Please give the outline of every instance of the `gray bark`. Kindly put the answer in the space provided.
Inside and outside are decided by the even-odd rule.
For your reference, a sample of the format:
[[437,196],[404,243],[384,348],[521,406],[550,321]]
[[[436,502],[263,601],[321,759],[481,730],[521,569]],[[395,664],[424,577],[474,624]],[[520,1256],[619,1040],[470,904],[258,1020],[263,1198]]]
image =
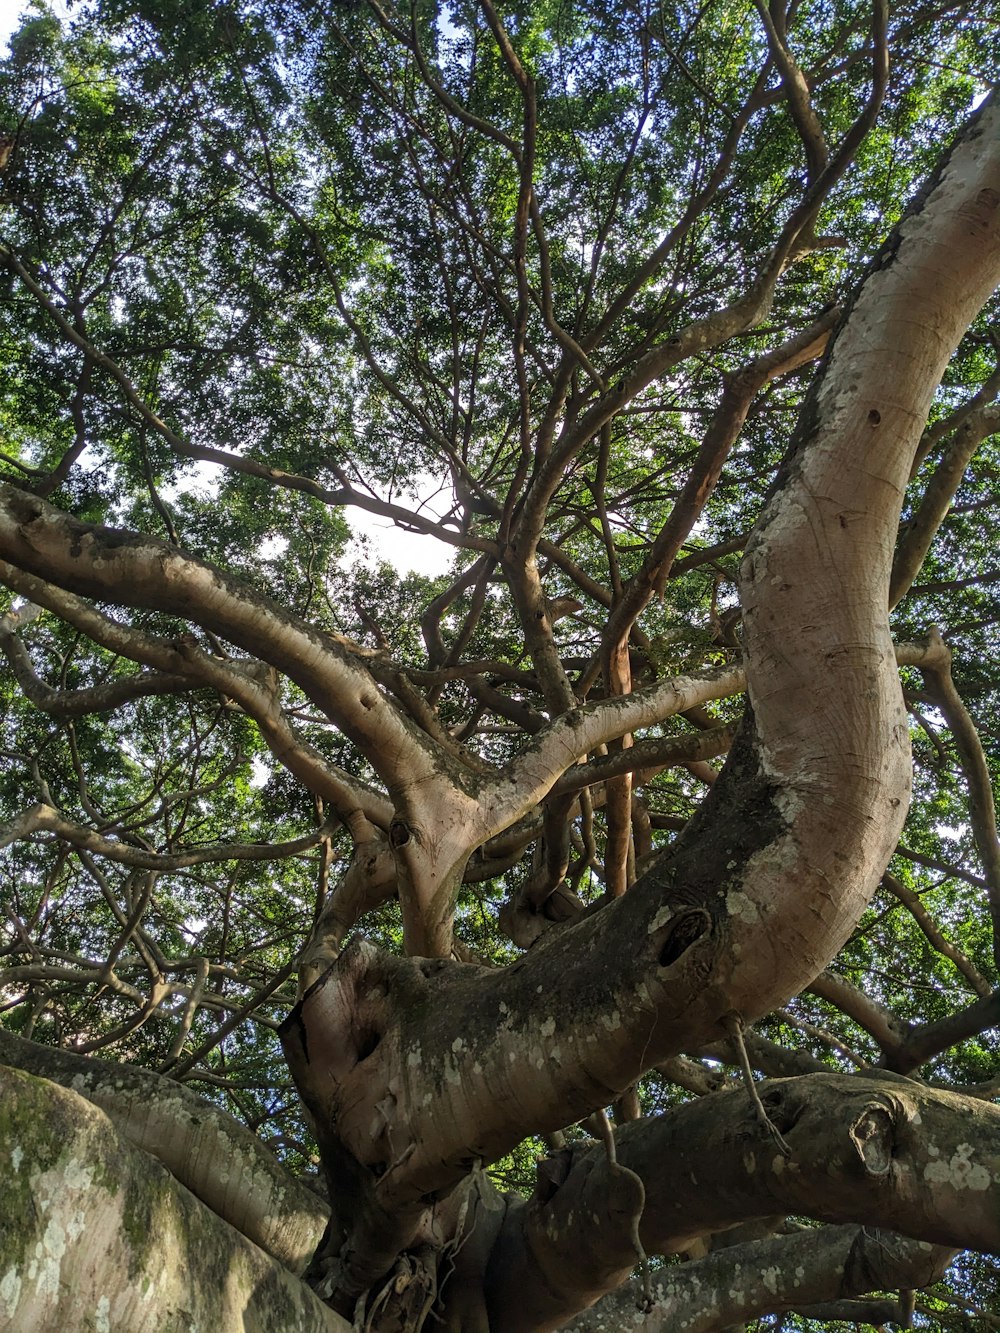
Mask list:
[[875,1291],[926,1286],[940,1278],[954,1251],[876,1229],[843,1226],[820,1228],[756,1244],[729,1248],[692,1263],[670,1267],[657,1274],[652,1284],[653,1308],[644,1309],[641,1283],[629,1283],[565,1326],[568,1333],[677,1333],[716,1333],[760,1315],[812,1309],[811,1317],[862,1321],[877,1313],[882,1321],[901,1317],[897,1302],[881,1301],[876,1308],[856,1305],[845,1299]]
[[0,1066],[0,1162],[3,1168],[4,1203],[0,1213],[0,1326],[28,1333],[89,1328],[109,1333],[186,1333],[201,1328],[218,1333],[258,1330],[262,1333],[349,1333],[350,1326],[321,1302],[304,1283],[198,1201],[157,1162],[122,1139],[105,1113],[79,1094],[20,1071]]
[[156,1158],[176,1180],[233,1227],[295,1274],[302,1274],[322,1236],[329,1210],[319,1197],[291,1177],[253,1134],[228,1114],[202,1100],[182,1084],[152,1072],[125,1064],[115,1064],[28,1042],[0,1029],[0,1066],[10,1066],[69,1088],[105,1113],[114,1127],[130,1144]]
[[[759,1088],[765,1108],[792,1152],[787,1159],[756,1118],[749,1094],[743,1089],[714,1094],[651,1119],[624,1126],[616,1133],[617,1164],[611,1163],[601,1144],[575,1145],[542,1164],[534,1198],[508,1208],[487,1279],[492,1330],[559,1328],[572,1312],[622,1283],[636,1263],[633,1221],[646,1254],[686,1253],[699,1239],[755,1218],[795,1215],[833,1223],[863,1223],[938,1246],[1000,1251],[1000,1223],[995,1202],[1000,1184],[1000,1108],[890,1076],[865,1078],[830,1074],[770,1081]],[[829,1299],[840,1293],[828,1287],[795,1297],[798,1303]]]

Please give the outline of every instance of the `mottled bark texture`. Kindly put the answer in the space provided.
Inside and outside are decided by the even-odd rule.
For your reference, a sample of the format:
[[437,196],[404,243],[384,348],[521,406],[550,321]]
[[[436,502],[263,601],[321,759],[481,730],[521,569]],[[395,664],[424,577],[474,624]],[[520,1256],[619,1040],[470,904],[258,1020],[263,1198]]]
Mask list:
[[294,1273],[302,1274],[325,1228],[329,1210],[317,1195],[290,1177],[255,1135],[226,1113],[208,1105],[181,1083],[141,1068],[89,1058],[26,1041],[0,1029],[0,1061],[4,1064],[65,1086],[105,1112],[115,1129],[132,1145],[152,1155],[182,1184],[219,1216]]
[[898,1301],[859,1304],[851,1299],[867,1292],[926,1287],[940,1278],[954,1251],[871,1227],[841,1226],[820,1228],[766,1241],[724,1249],[696,1262],[669,1268],[655,1276],[652,1285],[652,1308],[646,1309],[641,1284],[630,1283],[563,1327],[577,1333],[722,1333],[759,1315],[795,1311],[820,1320],[852,1320],[859,1323],[902,1321],[905,1317]]
[[26,1333],[89,1328],[107,1333],[185,1333],[200,1328],[226,1333],[252,1329],[262,1333],[348,1333],[349,1325],[319,1300],[303,1282],[201,1203],[152,1157],[130,1145],[100,1108],[79,1094],[26,1073],[0,1065],[0,1169],[3,1179],[3,1205],[0,1209],[0,1326]]
[[[561,1328],[570,1302],[596,1299],[621,1284],[636,1263],[633,1238],[621,1215],[622,1168],[643,1184],[639,1239],[647,1254],[688,1253],[700,1239],[757,1218],[792,1215],[834,1223],[858,1221],[935,1245],[1000,1251],[996,1196],[1000,1183],[1000,1108],[891,1077],[858,1078],[831,1074],[766,1082],[759,1089],[767,1112],[792,1152],[787,1158],[760,1125],[746,1090],[717,1093],[656,1117],[620,1127],[616,1135],[617,1165],[610,1162],[601,1144],[577,1144],[542,1162],[533,1199],[510,1206],[492,1256],[489,1286],[491,1329]],[[880,1284],[839,1292],[827,1284],[789,1294],[796,1304],[869,1289]],[[679,1291],[692,1291],[696,1277],[681,1277]],[[684,1309],[680,1295],[671,1310]],[[713,1273],[721,1261],[711,1256]]]

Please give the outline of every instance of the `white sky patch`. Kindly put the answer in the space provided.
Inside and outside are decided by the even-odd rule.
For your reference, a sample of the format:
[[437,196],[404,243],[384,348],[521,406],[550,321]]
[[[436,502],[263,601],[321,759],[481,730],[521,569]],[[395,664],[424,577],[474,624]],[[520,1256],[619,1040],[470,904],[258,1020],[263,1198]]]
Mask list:
[[454,43],[463,37],[462,30],[455,25],[450,9],[442,7],[439,12],[437,20],[437,25],[439,37],[442,43]]
[[20,15],[26,7],[21,0],[0,0],[0,42],[3,48],[0,52],[0,56],[6,55],[9,48],[9,39],[12,33],[19,25]]
[[158,490],[162,498],[169,503],[175,503],[181,494],[189,494],[202,502],[217,498],[225,471],[219,465],[198,459],[192,466],[185,468],[178,482],[161,485]]
[[957,842],[963,839],[970,831],[970,827],[967,823],[956,826],[947,825],[942,823],[934,825],[934,831],[938,836],[944,840]]
[[[449,568],[457,550],[431,535],[400,528],[390,519],[375,515],[352,505],[341,511],[355,537],[347,546],[343,561],[345,565],[386,562],[401,575],[413,572],[432,577],[445,573]],[[217,498],[225,470],[214,463],[197,462],[191,467],[186,467],[178,482],[160,486],[160,495],[169,504],[176,503],[181,495],[188,494],[203,502]],[[418,493],[416,499],[393,496],[391,502],[432,519],[437,519],[447,514],[454,503],[451,491],[428,474],[417,478]],[[262,559],[275,559],[287,550],[288,538],[275,532],[262,542],[257,553]]]
[[[32,13],[28,0],[0,0],[0,57],[6,56],[11,34],[20,26],[23,17]],[[50,6],[58,18],[66,18],[69,13],[68,5],[61,0],[49,0]]]
[[454,555],[454,549],[429,535],[410,532],[364,511],[352,510],[347,519],[356,537],[347,546],[344,559],[348,563],[370,560],[387,562],[402,575],[411,572],[433,577],[446,572]]
[[289,545],[289,540],[285,535],[277,534],[265,538],[258,547],[258,553],[261,558],[267,560],[273,560],[283,555]]
[[[401,528],[391,520],[352,506],[345,511],[345,517],[355,537],[348,546],[345,556],[346,563],[370,560],[387,562],[401,574],[412,572],[432,577],[446,572],[456,553],[455,548],[431,535]],[[451,489],[429,474],[422,474],[415,479],[417,490],[416,498],[391,497],[393,503],[403,506],[430,519],[438,519],[449,513],[454,501]]]
[[[377,516],[351,505],[342,512],[355,537],[348,545],[344,558],[344,564],[385,561],[403,575],[413,572],[433,577],[446,572],[455,554],[455,549],[431,535],[409,531],[399,527],[390,519]],[[178,483],[160,486],[160,494],[167,503],[175,503],[182,494],[190,494],[203,502],[217,498],[225,470],[216,464],[200,461],[185,469]],[[427,474],[417,478],[418,494],[416,500],[392,496],[393,502],[434,520],[449,512],[454,501],[449,488],[444,488],[439,481]],[[280,534],[273,534],[260,545],[258,553],[263,559],[274,559],[287,549],[288,539]]]

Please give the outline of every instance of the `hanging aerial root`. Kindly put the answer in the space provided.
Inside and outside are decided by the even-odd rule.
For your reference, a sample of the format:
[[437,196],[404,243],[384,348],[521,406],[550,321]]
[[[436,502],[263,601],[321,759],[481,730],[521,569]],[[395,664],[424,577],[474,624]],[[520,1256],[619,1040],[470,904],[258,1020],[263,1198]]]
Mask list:
[[792,1151],[777,1127],[768,1115],[758,1093],[743,1037],[743,1020],[739,1014],[732,1012],[722,1022],[732,1037],[736,1046],[744,1082],[753,1103],[757,1117],[762,1126],[775,1143],[782,1155],[786,1158],[792,1156]]
[[638,1174],[618,1162],[613,1131],[605,1111],[601,1109],[594,1115],[593,1119],[602,1139],[612,1171],[633,1181],[638,1189],[638,1205],[631,1219],[631,1243],[636,1254],[639,1268],[642,1275],[644,1308],[648,1311],[653,1305],[652,1284],[648,1261],[639,1233],[639,1226],[645,1204],[645,1187]]

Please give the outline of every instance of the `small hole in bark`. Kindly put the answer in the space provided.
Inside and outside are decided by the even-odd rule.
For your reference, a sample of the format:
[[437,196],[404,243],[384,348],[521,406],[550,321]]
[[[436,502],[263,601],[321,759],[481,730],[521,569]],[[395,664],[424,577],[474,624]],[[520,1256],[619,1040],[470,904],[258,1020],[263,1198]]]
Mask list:
[[410,841],[411,835],[411,831],[405,822],[400,820],[393,820],[390,825],[389,831],[390,839],[390,844],[395,848],[404,846]]
[[763,1092],[761,1096],[761,1101],[770,1120],[777,1130],[783,1133],[792,1129],[797,1122],[798,1116],[795,1108],[789,1104],[783,1094],[777,1090]]
[[698,909],[681,914],[667,924],[667,935],[660,949],[659,962],[660,967],[668,967],[680,959],[683,954],[710,929],[711,919],[705,910]]
[[857,1153],[867,1173],[874,1176],[886,1175],[891,1168],[895,1135],[893,1118],[885,1108],[872,1105],[852,1125],[850,1135]]
[[373,1031],[368,1033],[363,1034],[358,1044],[358,1064],[367,1058],[377,1049],[383,1036],[379,1033]]
[[876,409],[872,409],[868,415],[869,424],[873,426],[880,424],[881,419],[881,415]]

